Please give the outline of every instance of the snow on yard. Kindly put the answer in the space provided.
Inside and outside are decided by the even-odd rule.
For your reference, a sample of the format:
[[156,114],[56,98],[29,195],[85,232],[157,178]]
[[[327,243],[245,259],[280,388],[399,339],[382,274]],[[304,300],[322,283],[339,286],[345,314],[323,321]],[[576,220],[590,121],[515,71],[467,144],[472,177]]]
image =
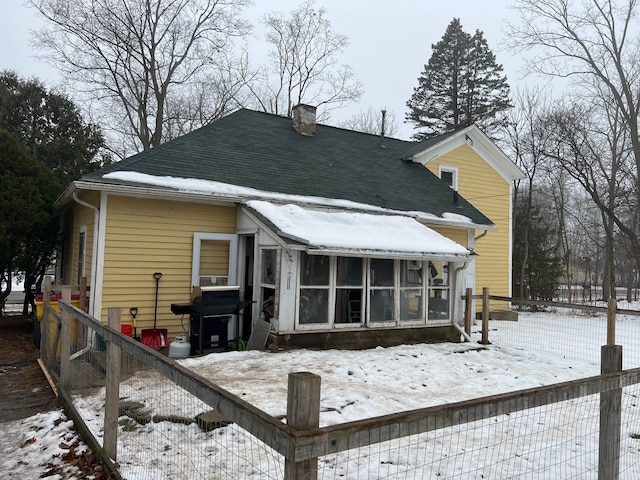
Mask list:
[[[285,416],[287,377],[289,372],[308,371],[322,376],[320,426],[332,425],[392,413],[566,381],[599,374],[600,347],[604,342],[605,315],[564,317],[521,312],[519,322],[491,322],[491,345],[484,346],[474,343],[417,344],[357,351],[326,351],[294,350],[275,353],[256,351],[218,353],[178,361],[183,365],[273,416]],[[597,436],[594,445],[592,432],[597,431],[597,424],[580,422],[581,410],[572,411],[563,429],[548,430],[540,416],[551,415],[550,411],[541,410],[536,417],[524,418],[521,425],[498,431],[474,433],[465,439],[465,448],[475,453],[456,462],[455,451],[445,467],[439,466],[442,478],[543,478],[571,478],[597,478]],[[221,451],[241,442],[257,442],[233,425],[204,433],[195,425],[180,425],[161,422],[119,433],[119,461],[122,473],[130,480],[149,478],[200,478],[201,471],[221,467]],[[194,416],[210,408],[198,401],[184,403],[173,384],[142,372],[121,384],[121,398],[145,402],[155,413]],[[457,476],[456,472],[472,471],[489,437],[507,436],[514,450],[520,448],[525,439],[540,435],[540,448],[551,440],[562,442],[547,454],[554,469],[535,470],[538,453],[527,456],[518,451],[512,456],[519,462],[496,467],[489,475],[481,469],[474,473]],[[387,471],[391,466],[409,471],[412,467],[406,458],[389,453],[392,459],[383,458],[374,461],[377,471],[371,471],[372,463],[343,454],[331,456],[322,464],[328,469],[321,478],[375,478],[397,478]],[[173,457],[178,459],[177,447],[184,437],[201,445],[197,449],[212,457],[202,466],[192,465],[184,454],[179,467],[166,467],[166,452],[149,457],[149,446],[159,441],[151,435],[161,435],[161,441],[172,446]],[[633,438],[638,422],[623,426],[623,445],[622,478],[638,478],[640,441]],[[75,400],[96,437],[101,437],[104,402],[104,390]],[[33,425],[41,422],[46,427],[51,418],[44,416],[0,426],[0,437],[15,429],[16,443],[23,445],[28,438],[35,438],[34,445],[44,441]],[[639,350],[640,318],[619,316],[618,328],[625,351],[633,359]],[[231,468],[238,478],[281,478],[282,464],[254,467],[239,460]],[[25,446],[20,450],[22,458],[29,458],[31,475],[35,464],[50,460],[52,451],[42,451],[40,459]],[[426,456],[415,444],[405,449],[413,455]],[[12,460],[5,458],[1,470],[8,467]],[[405,473],[400,478],[419,478]],[[591,397],[590,403],[597,405],[597,397]],[[44,438],[52,437],[44,427]],[[148,400],[152,390],[156,400]],[[636,402],[624,404],[632,409]]]

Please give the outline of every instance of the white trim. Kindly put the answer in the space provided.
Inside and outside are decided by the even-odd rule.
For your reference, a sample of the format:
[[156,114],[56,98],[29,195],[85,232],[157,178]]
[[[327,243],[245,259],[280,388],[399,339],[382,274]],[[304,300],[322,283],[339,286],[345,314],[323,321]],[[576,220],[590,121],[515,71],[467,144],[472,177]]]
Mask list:
[[228,285],[236,285],[238,280],[237,272],[238,262],[238,234],[232,234],[209,233],[201,232],[194,232],[192,258],[192,272],[191,285],[195,286],[199,285],[199,276],[201,244],[202,240],[225,241],[229,241],[228,273]]
[[484,160],[499,174],[508,182],[525,177],[524,172],[488,137],[474,124],[453,134],[434,145],[414,154],[410,158],[412,161],[426,165],[433,160],[452,151],[460,146],[467,145],[479,155]]
[[508,270],[507,274],[508,278],[508,297],[512,297],[513,293],[512,289],[513,281],[513,216],[513,194],[514,184],[511,182],[509,192],[509,201],[508,238],[508,249],[509,253],[508,258]]
[[97,230],[97,239],[96,258],[93,263],[95,266],[95,284],[90,285],[93,299],[93,312],[88,312],[95,318],[101,319],[104,272],[104,262],[106,238],[106,223],[108,203],[108,194],[105,192],[101,192],[100,201],[98,225],[94,229],[94,236]]

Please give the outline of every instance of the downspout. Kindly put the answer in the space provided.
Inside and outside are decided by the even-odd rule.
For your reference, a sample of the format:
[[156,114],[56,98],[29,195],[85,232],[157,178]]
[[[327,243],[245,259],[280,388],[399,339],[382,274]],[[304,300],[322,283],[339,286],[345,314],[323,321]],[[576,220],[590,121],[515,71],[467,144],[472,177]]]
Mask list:
[[482,238],[487,235],[488,231],[489,230],[484,230],[483,233],[478,236],[474,238],[474,246],[476,242]]
[[[98,207],[79,199],[75,190],[72,195],[74,201],[79,204],[88,208],[94,210],[94,226],[92,252],[91,273],[90,277],[91,281],[90,286],[90,298],[88,311],[89,315],[93,316],[95,301],[96,267],[97,257],[99,222],[99,215],[100,211]],[[90,331],[87,331],[87,346],[84,348],[74,353],[70,358],[72,360],[82,355],[91,349],[93,337]]]
[[[459,273],[467,269],[472,259],[467,259],[462,266],[458,267],[454,272],[454,276],[456,285],[454,289],[457,290],[458,281]],[[457,322],[453,320],[452,324],[456,330],[460,333],[460,335],[464,338],[465,342],[472,342],[471,338]],[[485,232],[477,238],[480,238],[485,235],[486,235],[487,231],[485,229]],[[454,295],[454,297],[458,295]]]

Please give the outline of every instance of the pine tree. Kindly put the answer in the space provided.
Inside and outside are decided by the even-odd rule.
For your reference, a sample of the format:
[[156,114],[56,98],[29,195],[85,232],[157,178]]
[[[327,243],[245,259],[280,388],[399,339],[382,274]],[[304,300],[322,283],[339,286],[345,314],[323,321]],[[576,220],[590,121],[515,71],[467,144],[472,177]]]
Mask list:
[[418,79],[418,85],[407,105],[409,109],[406,119],[414,124],[417,131],[412,137],[418,140],[461,129],[475,123],[491,136],[495,129],[501,125],[500,113],[510,107],[509,88],[506,77],[502,75],[502,66],[497,64],[495,56],[489,48],[483,33],[478,29],[473,36],[463,31],[459,18],[454,18],[440,41],[432,47],[432,55]]

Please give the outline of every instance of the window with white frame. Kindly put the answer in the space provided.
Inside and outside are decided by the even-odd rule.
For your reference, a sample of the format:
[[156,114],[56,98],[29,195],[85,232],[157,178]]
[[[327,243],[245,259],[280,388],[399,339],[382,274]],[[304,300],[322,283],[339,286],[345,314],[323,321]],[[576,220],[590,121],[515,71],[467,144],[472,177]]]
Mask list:
[[300,267],[299,314],[299,323],[303,325],[306,324],[329,324],[329,303],[331,263],[331,257],[322,255],[309,255],[303,252]]
[[274,248],[261,249],[261,261],[260,265],[261,269],[260,282],[260,304],[262,309],[261,316],[264,316],[264,320],[270,321],[275,315],[276,300],[275,302],[276,281],[278,273],[277,264],[278,266],[278,250]]
[[193,242],[192,275],[192,286],[213,286],[234,285],[237,280],[237,273],[238,239],[236,234],[223,234],[195,232]]
[[441,165],[439,168],[439,174],[440,178],[444,181],[453,189],[457,191],[458,189],[458,171],[457,167]]
[[390,322],[395,320],[394,268],[394,259],[379,259],[375,258],[370,260],[369,271],[370,286],[369,289],[369,323]]
[[430,280],[428,304],[429,308],[428,315],[428,319],[432,321],[449,319],[450,315],[449,306],[449,294],[450,288],[448,270],[448,265],[433,261],[435,262],[429,262],[434,274],[430,275]]
[[400,270],[399,299],[400,311],[399,321],[404,322],[419,320],[424,318],[424,287],[422,274],[423,266],[423,262],[415,260],[401,260],[399,264]]
[[334,322],[337,324],[356,324],[363,322],[363,315],[364,299],[363,295],[364,277],[364,259],[356,257],[336,257],[335,316]]
[[[445,272],[435,274],[440,277],[434,283],[429,281],[428,267],[432,263],[419,260],[403,260],[315,255],[301,252],[298,297],[298,324],[305,327],[338,328],[357,324],[373,326],[414,325],[425,324],[428,318],[435,321],[449,320],[448,294],[449,285],[444,283],[447,277]],[[446,264],[437,263],[441,270],[446,270]],[[436,315],[432,309],[437,309]]]

